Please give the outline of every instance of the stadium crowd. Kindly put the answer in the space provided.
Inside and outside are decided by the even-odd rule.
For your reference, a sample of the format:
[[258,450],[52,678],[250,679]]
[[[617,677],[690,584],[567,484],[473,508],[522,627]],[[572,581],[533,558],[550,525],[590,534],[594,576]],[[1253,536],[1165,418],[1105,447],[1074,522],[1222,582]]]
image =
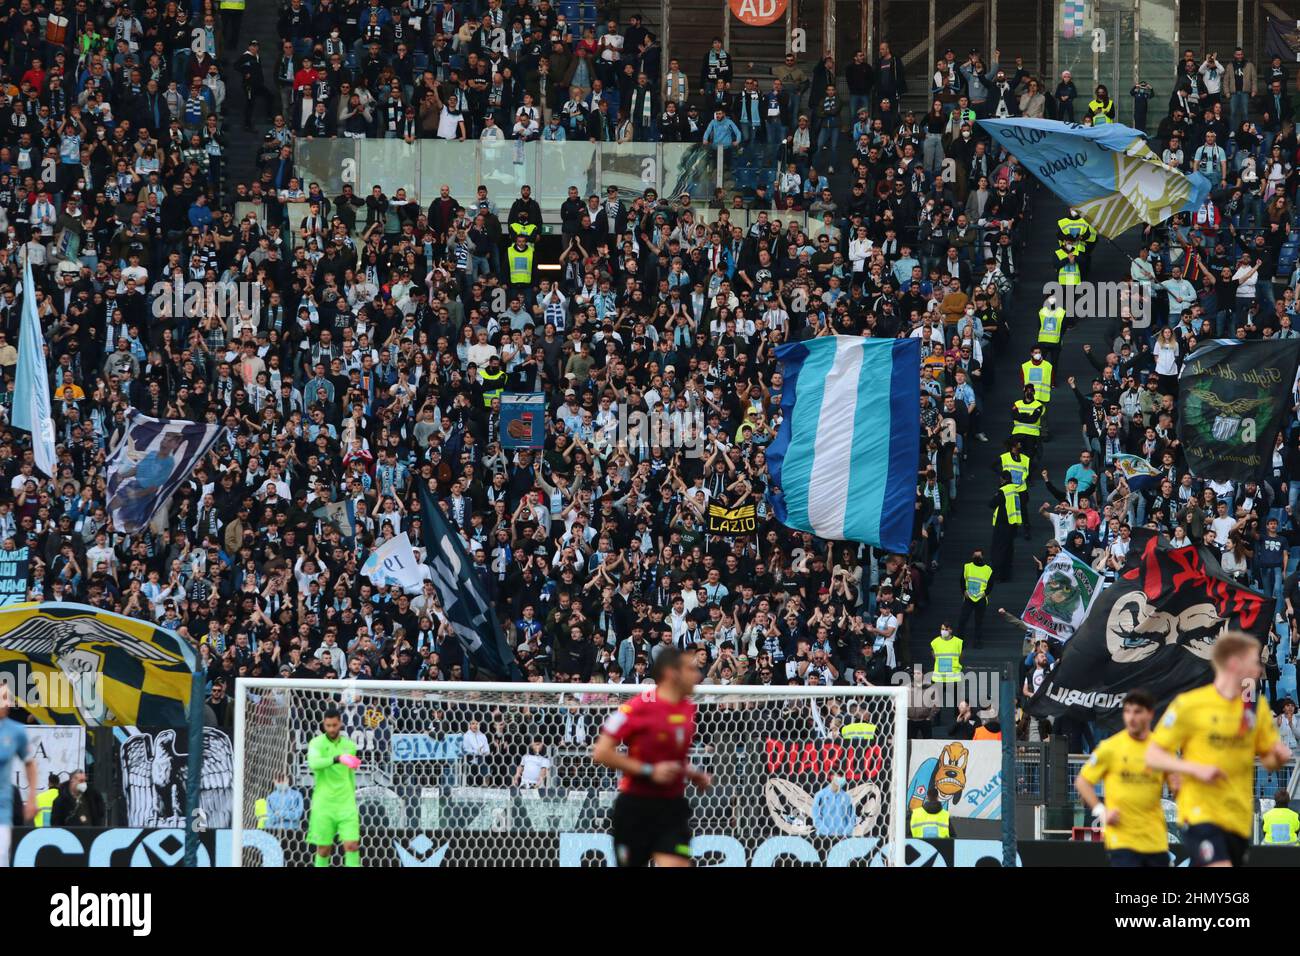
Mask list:
[[[1285,68],[1188,58],[1152,144],[1168,163],[1213,174],[1221,187],[1203,209],[1145,233],[1129,289],[1150,291],[1156,314],[1149,329],[1121,315],[1093,383],[1052,381],[1051,364],[1069,344],[1044,305],[1037,358],[1005,355],[1013,294],[1037,310],[1037,293],[1014,289],[1033,199],[1029,178],[973,121],[978,117],[1051,114],[1096,123],[1115,116],[1105,89],[1083,109],[1067,72],[1051,97],[1021,63],[947,55],[935,67],[928,113],[900,109],[907,80],[887,41],[845,66],[790,56],[766,80],[738,79],[720,39],[699,64],[667,60],[637,15],[579,26],[576,4],[288,1],[279,15],[279,54],[240,41],[236,4],[25,0],[6,10],[0,162],[0,362],[11,407],[21,301],[33,294],[45,333],[60,465],[53,479],[35,471],[27,434],[6,427],[0,453],[8,490],[0,506],[4,545],[33,548],[32,597],[87,602],[184,631],[199,641],[215,709],[225,722],[237,675],[459,680],[482,676],[454,636],[431,585],[414,595],[375,588],[359,571],[375,544],[402,530],[419,542],[419,484],[427,484],[474,559],[526,679],[641,682],[660,647],[695,649],[712,683],[885,684],[912,665],[911,620],[930,594],[944,539],[973,441],[984,441],[984,397],[998,374],[1025,376],[1028,406],[1079,399],[1080,459],[1060,483],[1046,482],[1057,544],[1112,569],[1125,552],[1128,526],[1149,522],[1219,547],[1230,570],[1286,596],[1295,594],[1300,433],[1288,426],[1269,472],[1240,487],[1207,485],[1188,477],[1173,430],[1178,364],[1207,335],[1294,337],[1296,136]],[[914,544],[908,555],[815,540],[772,519],[764,452],[781,425],[778,343],[834,333],[919,337],[924,353]],[[738,156],[758,142],[782,151],[781,169],[706,203],[684,196],[571,193],[561,213],[564,249],[552,282],[536,268],[541,210],[526,187],[517,197],[387,194],[383,182],[332,194],[295,173],[295,141],[330,136],[389,138],[692,141]],[[106,510],[105,454],[121,436],[128,406],[152,415],[221,423],[224,437],[145,534],[117,533]],[[504,450],[500,396],[537,390],[547,393],[545,448]],[[256,182],[225,182],[229,127],[264,116]],[[1069,215],[1059,228],[1062,283],[1087,273],[1096,234]],[[1139,453],[1166,474],[1153,493],[1129,496],[1112,463],[1118,453]],[[755,534],[709,533],[708,505],[756,508]],[[675,440],[628,440],[619,407],[649,413]],[[1011,538],[1035,524],[1036,467],[1012,491],[1026,496]],[[1016,405],[1023,451],[1038,445],[1042,414]],[[1029,647],[1027,689],[1052,662],[1052,649]],[[37,289],[21,289],[20,253],[37,265]],[[177,293],[190,280],[205,289],[194,303]],[[732,208],[755,214],[746,229],[731,224]],[[347,521],[324,507],[350,501]]]

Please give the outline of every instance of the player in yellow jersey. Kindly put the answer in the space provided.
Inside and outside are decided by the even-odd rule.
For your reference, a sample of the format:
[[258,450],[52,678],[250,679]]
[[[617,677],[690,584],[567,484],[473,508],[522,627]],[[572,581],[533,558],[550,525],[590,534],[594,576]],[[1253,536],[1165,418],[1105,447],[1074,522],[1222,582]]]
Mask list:
[[1185,826],[1184,843],[1190,848],[1192,866],[1242,866],[1248,849],[1253,817],[1254,758],[1258,755],[1263,766],[1273,771],[1291,759],[1291,750],[1281,741],[1266,699],[1260,693],[1253,704],[1243,700],[1243,687],[1260,676],[1260,643],[1253,637],[1236,631],[1220,635],[1213,648],[1214,679],[1212,684],[1181,694],[1170,704],[1148,744],[1146,762],[1151,769],[1180,775],[1181,783],[1177,798],[1179,822]]
[[[1169,863],[1167,831],[1161,802],[1165,774],[1148,768],[1145,757],[1154,713],[1154,699],[1144,691],[1134,690],[1126,695],[1123,706],[1124,729],[1099,744],[1076,779],[1076,790],[1103,829],[1103,836],[1111,867],[1167,867]],[[1105,803],[1099,798],[1095,786],[1103,784]]]

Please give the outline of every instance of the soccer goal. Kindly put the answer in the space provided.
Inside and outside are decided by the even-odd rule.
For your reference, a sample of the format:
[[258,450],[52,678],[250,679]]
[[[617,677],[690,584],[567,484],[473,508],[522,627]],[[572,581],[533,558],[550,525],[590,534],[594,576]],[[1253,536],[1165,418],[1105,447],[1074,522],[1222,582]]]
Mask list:
[[[653,692],[652,685],[356,682],[242,678],[236,685],[232,854],[234,866],[311,866],[313,849],[304,842],[314,782],[305,755],[327,709],[336,708],[362,762],[357,774],[362,866],[601,866],[615,863],[608,819],[618,786],[618,774],[592,763],[589,754],[607,714],[631,696]],[[906,687],[749,687],[701,685],[693,696],[699,710],[692,761],[714,777],[708,792],[687,788],[693,812],[692,855],[699,866],[887,866],[904,864],[906,811]]]

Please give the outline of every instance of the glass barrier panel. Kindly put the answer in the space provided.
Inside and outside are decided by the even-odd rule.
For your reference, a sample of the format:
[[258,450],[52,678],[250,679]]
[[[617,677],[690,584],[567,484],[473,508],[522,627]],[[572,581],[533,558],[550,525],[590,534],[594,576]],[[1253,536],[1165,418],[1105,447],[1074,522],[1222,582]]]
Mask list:
[[[441,186],[448,185],[450,196],[466,207],[477,199],[479,142],[473,141],[461,141],[425,140],[422,144],[418,169],[418,198],[425,208],[440,195]],[[489,198],[500,206],[503,197],[507,205],[517,197],[517,193],[507,196],[499,191],[494,192],[489,185]]]
[[597,178],[596,145],[588,141],[576,140],[561,142],[538,142],[537,147],[540,157],[540,175],[532,191],[544,214],[557,213],[568,196],[568,188],[576,185],[580,199],[585,201],[590,194],[602,192]]
[[537,142],[527,143],[515,140],[495,143],[479,143],[480,182],[487,187],[489,195],[496,204],[502,220],[510,205],[519,195],[521,187],[536,182],[538,148],[541,144]]

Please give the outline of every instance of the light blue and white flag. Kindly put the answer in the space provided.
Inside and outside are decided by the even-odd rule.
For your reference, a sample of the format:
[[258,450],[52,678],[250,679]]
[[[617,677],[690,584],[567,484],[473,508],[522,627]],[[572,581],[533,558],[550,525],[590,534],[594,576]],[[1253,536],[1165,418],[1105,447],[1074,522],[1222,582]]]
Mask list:
[[1186,175],[1163,164],[1136,129],[1112,123],[1089,126],[1044,119],[1012,118],[1008,119],[982,119],[977,122],[1055,194],[1074,207],[1104,236],[1114,238],[1138,223],[1158,224],[1179,212],[1196,210],[1209,196],[1213,184],[1199,172]]
[[828,539],[858,541],[905,554],[910,548],[915,511],[917,476],[920,451],[920,340],[829,336],[782,345],[777,351],[784,378],[781,396],[783,421],[766,457],[773,484],[772,508],[782,524]]
[[23,290],[23,304],[18,346],[18,359],[11,419],[13,426],[31,432],[35,466],[46,476],[54,477],[56,464],[54,423],[52,419],[48,372],[44,355],[44,339],[36,309],[35,286],[30,261],[24,263]]
[[405,531],[389,539],[373,551],[362,566],[361,571],[376,587],[385,588],[395,583],[408,593],[417,594],[422,591],[422,581],[430,577],[428,568],[417,559],[412,545]]
[[1111,462],[1117,475],[1123,476],[1126,480],[1130,490],[1134,492],[1140,492],[1155,486],[1162,474],[1161,470],[1152,465],[1148,460],[1138,455],[1130,454],[1120,454],[1114,456]]

